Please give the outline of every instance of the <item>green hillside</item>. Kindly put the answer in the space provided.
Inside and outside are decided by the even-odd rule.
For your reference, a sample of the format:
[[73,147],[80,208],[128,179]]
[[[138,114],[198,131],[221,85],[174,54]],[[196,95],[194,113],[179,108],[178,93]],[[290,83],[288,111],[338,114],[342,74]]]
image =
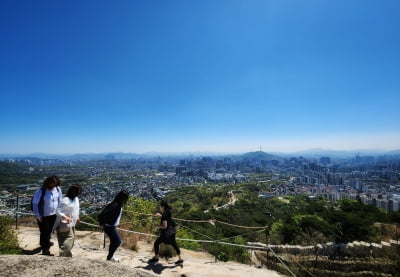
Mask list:
[[[29,169],[30,166],[25,164],[15,163],[0,161],[0,188],[4,189],[8,188],[12,185],[17,185],[21,184],[34,183],[38,182],[43,176],[36,171],[31,172]],[[7,184],[9,186],[3,186]]]
[[283,158],[279,156],[271,154],[261,151],[256,151],[254,152],[250,152],[246,153],[241,156],[242,159],[259,160],[283,160]]

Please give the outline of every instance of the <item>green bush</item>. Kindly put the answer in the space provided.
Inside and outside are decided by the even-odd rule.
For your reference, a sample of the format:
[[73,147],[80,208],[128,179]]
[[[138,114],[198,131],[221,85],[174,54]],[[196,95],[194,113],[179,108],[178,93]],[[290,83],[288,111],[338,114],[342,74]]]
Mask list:
[[160,251],[159,254],[161,258],[163,258],[168,259],[173,257],[177,255],[175,251],[171,245],[166,244],[162,244],[160,247]]
[[18,254],[22,253],[21,249],[19,248],[17,236],[16,232],[12,229],[13,220],[10,218],[4,216],[0,216],[0,254]]
[[222,251],[219,251],[217,254],[217,259],[220,261],[227,262],[229,259],[226,253]]
[[[200,248],[200,244],[198,242],[190,241],[184,241],[178,240],[178,245],[183,248],[193,250],[197,250]],[[190,235],[187,230],[181,227],[177,229],[177,233],[176,237],[186,239],[193,239],[193,236]]]

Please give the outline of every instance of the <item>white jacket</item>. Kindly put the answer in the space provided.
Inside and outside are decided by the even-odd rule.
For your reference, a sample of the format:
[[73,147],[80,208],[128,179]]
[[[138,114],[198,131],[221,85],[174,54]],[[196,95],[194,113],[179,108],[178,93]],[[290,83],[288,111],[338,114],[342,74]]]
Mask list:
[[60,203],[56,211],[57,217],[56,221],[54,225],[55,230],[58,226],[62,216],[66,216],[71,217],[72,221],[71,226],[75,226],[77,221],[79,217],[80,206],[79,203],[79,199],[80,198],[76,197],[72,200],[68,197],[64,197]]

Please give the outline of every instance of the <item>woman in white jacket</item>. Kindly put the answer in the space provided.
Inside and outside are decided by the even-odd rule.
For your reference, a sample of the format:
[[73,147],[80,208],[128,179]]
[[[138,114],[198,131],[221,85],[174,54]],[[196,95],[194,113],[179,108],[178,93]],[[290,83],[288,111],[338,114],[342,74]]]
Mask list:
[[62,200],[57,209],[57,217],[55,227],[57,234],[58,241],[59,247],[59,256],[68,257],[72,257],[71,250],[74,244],[75,232],[75,226],[79,221],[79,214],[80,208],[78,195],[82,194],[82,187],[78,184],[72,184],[69,188],[66,195]]

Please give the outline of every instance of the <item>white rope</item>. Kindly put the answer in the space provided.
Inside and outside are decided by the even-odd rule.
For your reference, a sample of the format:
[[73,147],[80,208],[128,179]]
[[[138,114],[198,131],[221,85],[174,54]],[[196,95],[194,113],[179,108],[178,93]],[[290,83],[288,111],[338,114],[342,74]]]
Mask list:
[[188,227],[181,224],[177,224],[177,225],[187,229],[193,232],[203,236],[211,240],[214,239],[206,235],[192,229]]
[[30,213],[29,213],[17,211],[16,213],[18,214],[25,215],[29,215],[33,216],[36,214]]
[[245,236],[250,234],[259,233],[265,230],[259,230],[257,231],[251,232],[243,234],[230,237],[221,239],[218,241],[222,241],[237,238],[235,237],[240,237]]
[[278,255],[268,246],[267,246],[275,256],[284,266],[292,275],[293,277],[297,277],[295,275],[288,267]]
[[[265,251],[265,247],[250,246],[231,243],[228,243],[217,240],[218,241],[212,240],[199,240],[180,238],[176,238],[177,240],[184,241],[196,242],[211,243],[215,243],[228,245],[247,248],[256,249],[264,249]],[[119,230],[130,233],[147,236],[154,237],[159,237],[156,235],[139,232],[121,228],[116,228]],[[82,221],[79,222],[81,223],[92,227],[101,228],[99,225],[94,224]],[[32,213],[18,212],[12,211],[14,213],[26,215],[35,215]],[[208,236],[197,232],[198,233],[204,236],[209,238]],[[189,229],[191,228],[185,227],[187,226],[179,225],[181,226]],[[0,210],[0,211],[4,211],[7,212],[7,210]]]

